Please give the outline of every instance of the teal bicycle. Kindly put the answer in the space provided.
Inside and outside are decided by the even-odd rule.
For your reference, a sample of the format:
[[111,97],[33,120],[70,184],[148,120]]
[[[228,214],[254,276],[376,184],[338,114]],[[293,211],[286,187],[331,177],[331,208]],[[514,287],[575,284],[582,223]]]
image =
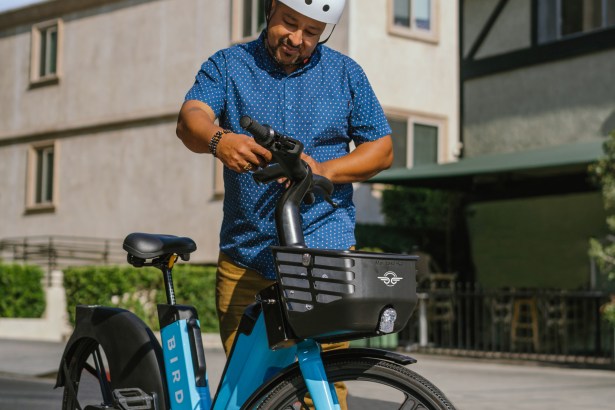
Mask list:
[[321,353],[320,343],[356,339],[398,332],[406,325],[417,303],[415,271],[416,256],[364,252],[310,249],[305,246],[299,209],[302,202],[311,203],[317,194],[335,206],[331,198],[333,184],[327,179],[313,174],[307,164],[299,158],[303,149],[301,142],[280,133],[245,116],[240,123],[264,147],[273,152],[273,164],[252,174],[260,184],[287,177],[289,183],[276,207],[275,216],[280,246],[272,247],[277,269],[278,282],[256,294],[255,303],[246,308],[216,394],[212,397],[209,384],[198,316],[195,307],[176,304],[172,271],[177,259],[188,260],[196,245],[190,238],[136,232],[127,236],[123,246],[133,267],[154,266],[163,273],[167,303],[158,305],[161,344],[150,329],[133,313],[119,308],[81,305],[77,307],[75,329],[66,346],[59,368],[56,387],[64,387],[62,410],[143,409],[173,410],[246,409],[307,409],[310,399],[317,410],[332,410],[340,408],[333,382],[343,382],[349,387],[349,408],[390,409],[455,409],[443,393],[428,381],[406,367],[417,361],[397,353],[378,349],[352,348]]

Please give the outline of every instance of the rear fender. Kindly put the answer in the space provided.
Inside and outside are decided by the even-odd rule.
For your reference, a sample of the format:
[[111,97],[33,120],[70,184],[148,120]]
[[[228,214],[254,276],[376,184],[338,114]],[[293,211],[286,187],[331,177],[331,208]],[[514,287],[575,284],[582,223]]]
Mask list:
[[165,403],[164,408],[169,408],[162,350],[158,341],[153,333],[142,320],[132,313],[124,309],[100,306],[90,306],[78,305],[76,311],[76,324],[75,329],[65,348],[60,364],[55,387],[61,387],[65,385],[64,363],[68,368],[80,344],[96,342],[101,346],[106,354],[112,390],[119,388],[137,387],[150,394],[155,392],[159,398],[159,404]]

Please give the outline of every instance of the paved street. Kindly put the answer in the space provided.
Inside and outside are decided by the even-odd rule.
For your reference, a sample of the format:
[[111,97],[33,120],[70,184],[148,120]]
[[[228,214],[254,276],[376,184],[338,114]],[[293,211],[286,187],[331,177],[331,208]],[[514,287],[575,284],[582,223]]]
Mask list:
[[[613,410],[615,401],[615,371],[542,367],[534,364],[500,363],[426,355],[412,355],[420,361],[409,367],[428,379],[442,390],[460,410],[491,410],[500,408],[526,410],[570,410],[584,408],[595,410]],[[0,410],[17,409],[55,409],[59,406],[45,406],[41,404],[60,397],[60,392],[52,392],[53,381],[49,377],[54,370],[62,352],[62,345],[54,343],[0,340]],[[209,377],[214,390],[224,365],[224,355],[215,338],[205,337]],[[355,392],[358,396],[363,392]]]
[[524,410],[577,409],[615,409],[615,371],[607,371],[557,368],[532,365],[504,364],[464,359],[448,359],[440,357],[415,355],[419,362],[410,368],[427,378],[443,390],[449,399],[460,409],[482,410],[503,408]]

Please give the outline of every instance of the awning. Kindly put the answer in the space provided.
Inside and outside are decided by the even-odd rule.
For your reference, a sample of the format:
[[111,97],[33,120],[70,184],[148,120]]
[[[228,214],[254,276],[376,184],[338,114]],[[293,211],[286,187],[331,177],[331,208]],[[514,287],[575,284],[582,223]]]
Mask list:
[[534,178],[546,178],[574,174],[582,174],[586,180],[587,165],[595,161],[604,155],[602,147],[604,140],[598,139],[527,151],[486,155],[461,159],[457,162],[419,166],[411,169],[403,168],[386,170],[367,182],[374,183],[382,183],[403,185],[466,189],[481,183],[498,182]]

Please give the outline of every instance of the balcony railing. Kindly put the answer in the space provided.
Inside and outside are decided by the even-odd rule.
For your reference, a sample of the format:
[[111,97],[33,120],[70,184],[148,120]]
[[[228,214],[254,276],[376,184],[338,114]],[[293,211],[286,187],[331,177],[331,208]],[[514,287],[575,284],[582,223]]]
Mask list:
[[44,267],[48,278],[53,270],[68,266],[89,264],[103,265],[125,263],[126,255],[122,248],[122,241],[118,239],[108,239],[55,235],[57,236],[36,236],[0,239],[0,259],[7,261],[14,261],[34,264]]

